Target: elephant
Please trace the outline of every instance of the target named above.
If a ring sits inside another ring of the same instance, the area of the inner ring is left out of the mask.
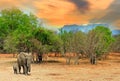
[[[19,73],[21,73],[21,66],[23,69],[23,74],[27,75],[29,71],[30,73],[31,69],[31,65],[32,59],[32,54],[30,53],[20,52],[20,53],[17,58],[18,67],[19,69]]]
[[[92,64],[96,64],[96,56],[95,55],[91,55],[90,60],[91,65]]]
[[[19,73],[18,72],[18,64],[16,62],[13,66],[14,75],[15,74]]]
[[[73,60],[75,65],[78,65],[79,63],[79,59],[81,58],[81,54],[76,54],[74,55],[70,54],[72,55],[68,55],[64,56],[66,57],[66,64],[70,64],[71,60]]]

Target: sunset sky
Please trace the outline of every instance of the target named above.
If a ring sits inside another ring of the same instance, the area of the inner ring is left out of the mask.
[[[37,16],[38,17],[42,19],[49,25],[59,27],[68,24],[80,24],[97,23],[106,23],[111,25],[114,26],[115,29],[120,29],[120,0],[0,0],[0,10],[5,9],[3,8],[17,7],[22,10],[26,12],[31,12]]]

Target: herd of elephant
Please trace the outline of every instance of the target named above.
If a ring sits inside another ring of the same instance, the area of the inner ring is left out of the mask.
[[[23,74],[28,75],[28,72],[32,71],[31,70],[32,54],[30,53],[20,52],[20,55],[19,53],[17,57],[17,61],[13,66],[14,74],[18,74],[19,72],[21,75],[21,66],[23,69]]]
[[[32,54],[31,53],[21,52],[20,52],[17,57],[17,61],[13,66],[14,74],[16,74],[20,73],[21,75],[21,66],[23,69],[23,74],[28,75],[28,74],[31,70]],[[70,64],[70,60],[73,59],[74,59],[74,64],[79,64],[78,59],[79,61],[80,56],[78,55],[79,56],[71,57],[66,57],[66,63],[69,64]],[[92,56],[90,59],[91,64],[95,64],[96,62],[95,56]],[[39,58],[39,59],[43,60],[40,58]]]

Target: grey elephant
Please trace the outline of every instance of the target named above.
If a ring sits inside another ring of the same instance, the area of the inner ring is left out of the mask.
[[[18,56],[17,59],[17,61],[19,69],[19,73],[21,73],[21,66],[23,69],[23,74],[27,75],[29,71],[30,73],[31,69],[31,64],[32,58],[32,54],[30,53],[21,52]]]
[[[18,64],[16,62],[13,66],[14,75],[15,74],[19,73],[18,72]]]

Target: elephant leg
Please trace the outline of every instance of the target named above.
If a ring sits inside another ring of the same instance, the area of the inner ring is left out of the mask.
[[[31,70],[31,66],[27,66],[27,72],[30,72]]]
[[[21,75],[21,66],[17,67],[19,68],[19,72]]]
[[[15,75],[15,71],[14,69],[14,73]]]
[[[71,58],[67,57],[69,58],[66,58],[66,64],[70,64],[70,62]]]
[[[75,65],[80,63],[78,62],[79,60],[80,59],[75,59],[74,63]]]
[[[15,73],[17,74],[17,69]]]
[[[25,68],[26,67],[22,66],[23,70],[23,74],[25,74]]]
[[[66,64],[70,64],[71,58],[68,58],[68,63]]]
[[[16,69],[16,74],[18,74],[17,70]]]
[[[17,74],[17,69],[15,69],[15,74]]]
[[[68,59],[66,59],[66,64],[68,64]]]
[[[30,68],[29,65],[26,69],[26,70],[27,75],[29,71],[30,73]]]
[[[14,69],[14,74],[16,74],[16,69]]]
[[[26,65],[24,65],[24,74],[27,75],[28,73]]]
[[[28,75],[29,68],[30,67],[26,67],[26,72]]]
[[[31,66],[29,66],[28,71],[29,73],[31,70]]]

